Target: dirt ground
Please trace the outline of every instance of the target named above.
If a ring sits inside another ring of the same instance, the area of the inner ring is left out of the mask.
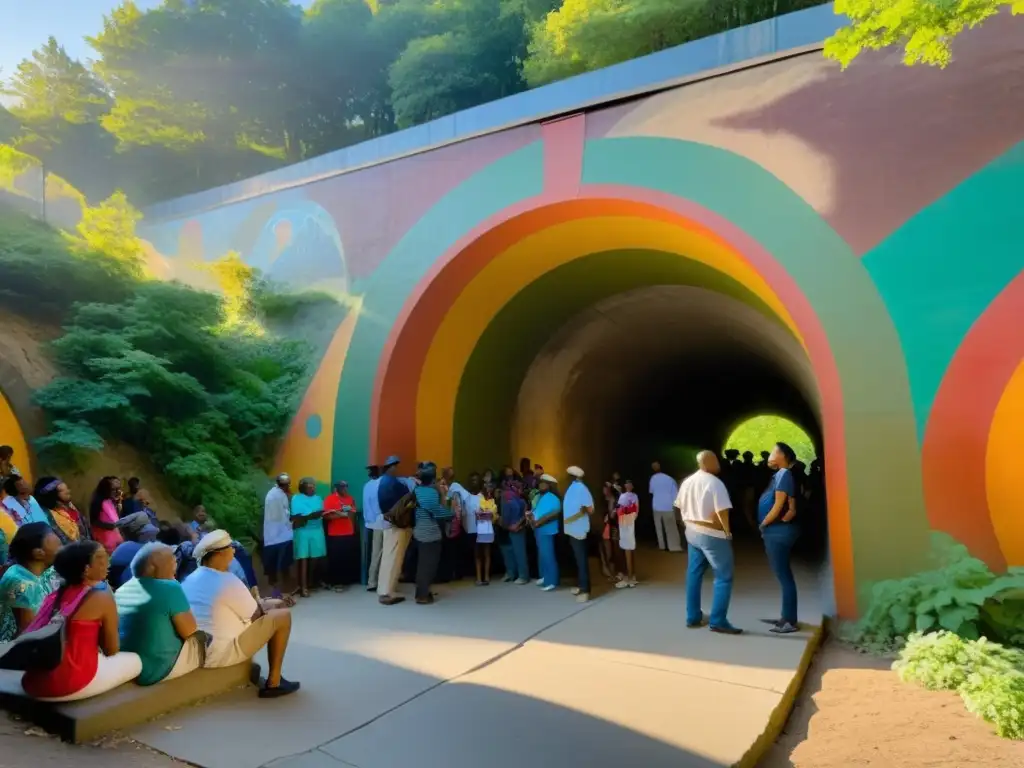
[[[883,768],[961,768],[968,766],[991,768],[1024,768],[1024,743],[998,738],[987,724],[968,713],[958,695],[950,692],[931,692],[903,682],[889,669],[889,662],[857,653],[833,641],[827,642],[814,659],[801,694],[781,738],[761,763],[759,768],[851,768],[856,765]]]

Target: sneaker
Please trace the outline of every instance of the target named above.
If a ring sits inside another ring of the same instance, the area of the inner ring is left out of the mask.
[[[707,623],[707,618],[703,614],[697,621],[693,622],[687,621],[685,626],[689,629],[699,628],[703,626]]]
[[[484,585],[482,586],[487,586],[491,583],[490,582],[489,580],[484,580],[482,584]]]
[[[474,584],[478,587],[486,585],[485,584],[485,582],[481,580],[477,580]]]
[[[710,626],[710,631],[716,633],[730,635],[739,635],[743,633],[743,630],[729,624],[718,626]]]
[[[259,690],[258,698],[277,698],[289,695],[296,692],[300,689],[300,683],[288,681],[282,677],[277,686],[272,687],[265,683]]]
[[[543,578],[540,578],[535,581],[536,586],[544,586],[544,582]]]
[[[629,588],[633,588],[638,587],[639,583],[637,579],[634,578],[629,581]]]
[[[401,603],[405,601],[405,597],[401,596],[386,596],[378,598],[378,601],[380,604],[389,606]]]
[[[615,589],[625,589],[629,588],[633,586],[631,582],[625,579],[621,579],[615,583]]]
[[[581,594],[581,591],[579,587],[575,587],[571,589],[571,593],[573,596],[577,596]]]
[[[576,603],[587,603],[590,599],[590,594],[581,592],[576,595]]]
[[[503,579],[504,584],[505,583],[510,583],[515,581],[514,577],[510,574],[506,574]]]
[[[541,591],[546,592],[554,591],[557,587],[553,585],[547,585],[542,587],[541,586]]]
[[[526,585],[530,583],[528,579],[524,578],[522,578],[515,580],[514,584],[519,585]]]
[[[776,634],[786,634],[800,632],[799,627],[787,621],[786,621],[772,627],[769,631]]]

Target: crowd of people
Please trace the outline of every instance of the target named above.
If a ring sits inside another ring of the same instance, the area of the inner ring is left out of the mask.
[[[96,696],[131,681],[148,686],[205,668],[224,667],[246,662],[266,646],[269,670],[259,689],[260,698],[275,698],[298,691],[300,684],[285,679],[281,673],[291,627],[291,613],[285,600],[261,597],[249,554],[230,534],[217,528],[201,506],[196,508],[189,524],[159,520],[138,477],[129,479],[126,494],[118,477],[104,477],[96,484],[87,513],[75,508],[68,485],[56,477],[42,477],[32,487],[14,464],[11,449],[0,446],[0,483],[4,489],[0,526],[0,668],[21,671],[24,693],[41,701],[74,701]]]
[[[472,472],[460,483],[453,468],[422,461],[411,475],[403,476],[398,455],[369,467],[359,504],[341,480],[322,497],[313,478],[302,478],[293,494],[291,476],[279,474],[265,500],[259,554],[272,595],[261,597],[250,554],[198,506],[188,524],[160,520],[139,478],[104,477],[98,482],[86,513],[75,508],[69,486],[57,477],[42,477],[33,486],[18,472],[10,447],[0,447],[0,574],[0,668],[24,670],[23,687],[30,696],[49,701],[77,700],[102,693],[129,681],[148,686],[205,667],[241,664],[266,646],[270,667],[259,696],[277,698],[300,688],[281,675],[295,601],[318,589],[340,590],[363,581],[383,606],[402,604],[399,582],[413,582],[415,603],[428,606],[437,600],[433,585],[468,577],[486,588],[496,572],[507,582],[553,592],[562,584],[560,561],[574,564],[577,582],[570,592],[581,603],[591,598],[590,554],[596,550],[601,573],[616,590],[637,588],[636,525],[642,507],[633,483],[616,472],[602,484],[597,504],[581,467],[568,467],[564,492],[558,479],[527,459],[500,471]],[[654,461],[648,487],[651,513],[660,549],[687,553],[686,624],[724,634],[741,633],[727,618],[733,579],[732,540],[738,520],[760,536],[782,594],[781,612],[771,629],[779,634],[798,631],[797,591],[790,561],[820,464],[806,477],[789,445],[780,442],[755,465],[750,452],[743,457],[700,452],[696,471],[679,484]],[[55,659],[40,667],[53,636],[54,619],[63,619],[66,638]],[[708,567],[714,571],[713,603],[706,618],[701,609],[701,582]],[[740,498],[739,516],[733,516],[733,498]]]

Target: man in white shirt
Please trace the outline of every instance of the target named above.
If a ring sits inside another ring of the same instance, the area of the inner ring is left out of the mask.
[[[649,482],[649,492],[652,498],[652,509],[659,549],[674,552],[683,552],[674,507],[675,501],[678,491],[678,485],[672,477],[662,471],[660,463],[656,461],[652,463],[653,474]]]
[[[286,474],[279,474],[275,481],[275,486],[266,494],[262,527],[263,531],[263,545],[261,556],[268,582],[271,586],[273,599],[283,598],[281,586],[289,581],[291,568],[294,557],[293,544],[293,532],[290,507],[290,477]]]
[[[693,628],[702,626],[704,622],[701,606],[701,593],[703,577],[710,564],[714,574],[713,598],[709,624],[711,631],[731,635],[741,634],[742,630],[730,624],[727,617],[733,582],[734,564],[729,516],[732,505],[726,486],[718,476],[720,465],[715,452],[704,450],[697,455],[698,471],[686,478],[680,486],[675,504],[681,513],[688,545],[687,600],[687,627]]]
[[[370,465],[366,467],[368,474],[368,480],[363,489],[363,512],[364,522],[367,533],[368,552],[366,553],[368,565],[367,572],[367,592],[373,592],[377,590],[379,573],[381,564],[384,529],[390,525],[383,519],[378,498],[378,487],[380,483],[380,468],[376,465]]]
[[[296,692],[300,687],[299,683],[286,680],[281,673],[291,628],[291,614],[281,600],[268,599],[257,601],[241,581],[228,570],[235,554],[231,538],[226,531],[218,530],[207,534],[195,547],[194,554],[199,567],[186,578],[182,586],[190,605],[198,627],[212,637],[206,652],[205,666],[217,668],[230,666],[250,660],[262,647],[267,647],[269,667],[266,679],[259,692],[260,698],[276,698]]]
[[[475,566],[475,553],[477,529],[477,518],[481,497],[481,478],[479,473],[474,472],[469,475],[465,486],[453,480],[449,487],[447,501],[449,501],[454,514],[459,516],[463,534],[455,540],[454,556],[455,560],[453,577],[459,581],[464,575],[472,574]]]

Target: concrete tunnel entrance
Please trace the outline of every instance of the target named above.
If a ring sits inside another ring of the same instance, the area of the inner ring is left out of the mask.
[[[779,414],[802,426],[817,446],[822,446],[817,387],[804,347],[781,322],[736,298],[694,285],[652,285],[612,295],[575,314],[553,332],[529,366],[516,399],[511,437],[513,457],[529,456],[561,476],[571,463],[585,467],[594,496],[614,470],[633,480],[642,503],[650,504],[646,486],[655,458],[677,479],[694,471],[694,453],[702,447],[720,451],[733,428],[745,418],[764,413]],[[804,531],[798,553],[806,565],[820,571],[826,559],[827,537],[823,496],[815,504],[799,502]],[[757,546],[757,533],[744,523],[742,491],[735,492],[733,521],[739,558]],[[656,545],[651,517],[642,515],[638,530],[641,546]]]

